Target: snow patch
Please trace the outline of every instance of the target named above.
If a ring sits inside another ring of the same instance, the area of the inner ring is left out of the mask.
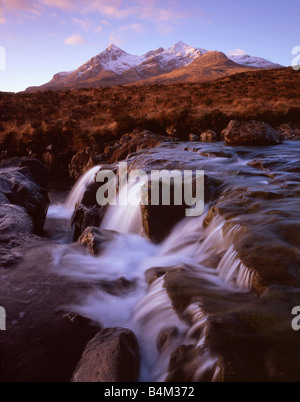
[[[280,66],[267,60],[259,57],[250,56],[250,55],[245,54],[243,55],[228,55],[228,58],[238,64],[260,68],[275,68]]]

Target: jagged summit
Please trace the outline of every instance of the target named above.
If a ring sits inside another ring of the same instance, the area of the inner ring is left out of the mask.
[[[113,44],[111,44],[105,49],[108,51],[114,50],[112,51],[116,50],[120,50],[124,51],[115,45]]]
[[[183,55],[191,55],[196,54],[194,55],[199,55],[203,54],[207,52],[207,50],[199,48],[192,47],[188,45],[182,41],[180,41],[178,42],[170,48],[165,51],[170,54]]]
[[[160,47],[156,50],[152,50],[140,56],[130,54],[113,44],[111,44],[103,51],[86,62],[75,71],[56,73],[50,82],[40,87],[28,88],[29,91],[44,89],[62,89],[86,87],[121,85],[147,80],[165,75],[186,67],[197,61],[198,68],[207,68],[210,64],[216,66],[220,65],[234,68],[237,64],[249,69],[254,68],[275,68],[282,67],[261,58],[253,57],[246,55],[233,55],[229,58],[223,53],[190,46],[182,41],[179,41],[167,49]],[[205,76],[209,77],[208,71]]]

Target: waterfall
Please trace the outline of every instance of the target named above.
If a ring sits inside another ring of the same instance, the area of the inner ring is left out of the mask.
[[[117,231],[121,233],[125,233],[132,234],[132,233],[141,234],[143,233],[142,222],[141,210],[140,205],[142,181],[129,186],[127,188],[123,188],[117,196],[116,205],[110,205],[101,224],[101,228],[109,230],[113,230]]]
[[[223,295],[227,292],[246,291],[252,287],[253,273],[242,264],[234,248],[233,237],[241,227],[237,224],[228,230],[222,217],[217,215],[207,227],[202,226],[206,213],[199,217],[188,217],[178,223],[164,242],[159,245],[154,245],[143,235],[141,210],[139,202],[133,202],[140,199],[140,190],[143,183],[139,182],[128,186],[128,200],[126,189],[122,189],[117,197],[116,204],[108,207],[100,228],[118,231],[120,233],[105,245],[104,251],[97,257],[88,255],[81,248],[67,247],[54,258],[54,263],[57,274],[68,276],[71,280],[87,282],[91,287],[86,297],[81,300],[80,304],[69,306],[69,309],[100,323],[103,327],[118,326],[132,329],[137,336],[141,351],[141,381],[162,381],[166,379],[171,355],[180,345],[192,345],[199,350],[197,357],[186,366],[195,382],[205,379],[216,380],[218,373],[218,356],[213,355],[206,344],[208,316],[200,303],[193,303],[185,310],[179,319],[164,285],[164,276],[157,279],[148,288],[145,278],[146,269],[160,267],[167,271],[179,267],[191,274],[202,287],[200,292]],[[71,211],[83,196],[87,183],[92,181],[100,166],[98,166],[90,170],[77,182],[64,205],[65,210]],[[158,349],[157,342],[162,332],[171,328],[175,330],[176,336],[171,337],[166,346]],[[113,288],[119,291],[115,294],[101,288],[101,283],[113,283]],[[118,289],[120,277],[129,283],[127,288]]]
[[[254,275],[254,272],[247,268],[241,261],[238,257],[237,253],[234,249],[234,245],[231,245],[218,265],[217,269],[221,278],[223,278],[226,282],[230,282],[235,283],[241,288],[247,290],[251,289],[253,279]]]
[[[185,313],[191,317],[192,326],[187,333],[185,341],[187,344],[194,343],[199,350],[199,354],[194,360],[189,363],[191,367],[193,373],[193,381],[197,382],[203,380],[204,377],[208,377],[210,381],[214,381],[217,377],[219,370],[217,365],[218,361],[218,356],[214,356],[210,351],[206,345],[206,341],[208,320],[208,314],[205,313],[202,308],[201,303],[191,304],[186,310]],[[193,342],[194,338],[196,341]]]
[[[58,204],[50,205],[47,217],[49,218],[66,219],[70,219],[73,212],[77,203],[81,201],[83,196],[86,189],[87,184],[91,183],[94,179],[101,166],[95,166],[83,175],[78,180],[71,191],[64,204]]]
[[[180,320],[175,311],[164,287],[164,279],[162,276],[152,283],[146,295],[136,307],[132,320],[134,328],[138,337],[142,352],[141,380],[163,381],[168,373],[168,368],[170,355],[175,348],[181,345],[184,335],[188,328],[187,324]],[[175,328],[176,335],[170,341],[162,350],[160,354],[157,345],[157,340],[162,331],[171,328]]]
[[[88,184],[94,181],[95,176],[98,172],[101,166],[95,166],[83,175],[82,175],[74,186],[66,201],[64,205],[65,209],[70,210],[73,212],[77,203],[80,202],[84,194],[87,184]]]

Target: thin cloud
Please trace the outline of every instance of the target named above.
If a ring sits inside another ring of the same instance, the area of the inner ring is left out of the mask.
[[[75,34],[65,39],[64,43],[67,45],[74,45],[83,44],[87,43],[80,34]]]
[[[227,52],[228,56],[240,56],[248,54],[243,50],[241,49],[236,49],[234,50],[230,50]]]
[[[103,30],[102,26],[98,25],[94,22],[91,20],[87,18],[83,19],[73,17],[72,20],[73,22],[85,31],[88,32],[88,31],[92,31],[95,33],[101,33]]]
[[[57,8],[64,10],[73,10],[77,8],[76,3],[78,3],[78,2],[70,0],[40,0],[41,1],[38,1],[44,5]]]
[[[103,27],[109,26],[113,20],[126,21],[129,17],[131,24],[127,25],[123,25],[111,32],[110,37],[110,42],[121,44],[124,40],[122,33],[132,31],[139,34],[144,34],[151,24],[156,31],[163,35],[168,35],[184,20],[188,18],[198,18],[201,13],[199,8],[185,6],[183,9],[179,0],[170,0],[162,2],[158,0],[55,0],[0,0],[0,23],[4,24],[7,19],[4,11],[10,11],[30,13],[38,15],[48,12],[58,10],[69,15],[70,20],[79,26],[82,31],[89,32],[96,34],[103,32]],[[78,36],[77,40],[66,38],[73,44],[83,43]],[[99,17],[100,24],[95,21],[95,16]]]
[[[109,43],[111,43],[117,46],[121,46],[124,41],[124,38],[120,33],[116,32],[113,31],[109,36]]]
[[[103,19],[105,20],[102,20],[100,21],[102,25],[109,26],[111,24],[110,21]]]
[[[101,33],[103,30],[104,29],[100,26],[98,26],[92,30],[94,31],[92,32],[97,33]]]
[[[156,23],[173,22],[184,19],[192,15],[192,11],[183,11],[179,6],[179,2],[167,2],[168,6],[162,7],[157,0],[148,0],[147,2],[138,0],[127,1],[123,0],[37,0],[0,0],[0,17],[5,20],[5,10],[12,11],[24,11],[34,13],[41,13],[44,7],[48,7],[57,8],[66,11],[73,11],[81,14],[98,13],[109,19],[125,19],[132,16],[140,20],[148,20]]]
[[[158,26],[157,24],[157,28],[159,32],[163,35],[167,35],[173,32],[174,31],[174,27],[172,25],[168,24],[159,24]]]
[[[126,31],[127,29],[130,30],[131,30],[137,33],[142,34],[146,33],[147,31],[144,26],[143,24],[139,23],[133,23],[128,26],[124,27]]]
[[[94,23],[88,19],[82,19],[73,17],[72,20],[85,31],[89,31],[93,27]]]
[[[3,4],[2,4],[1,0],[0,1],[0,24],[4,24],[6,21],[4,14]]]
[[[109,42],[115,44],[116,46],[120,46],[128,36],[132,32],[140,34],[145,34],[147,31],[142,23],[134,23],[127,25],[121,26],[115,31],[111,32],[110,36],[109,37]]]
[[[29,0],[2,0],[0,3],[0,9],[1,7],[3,14],[6,10],[9,11],[23,11],[35,14],[39,14],[40,12],[40,5],[37,1]]]

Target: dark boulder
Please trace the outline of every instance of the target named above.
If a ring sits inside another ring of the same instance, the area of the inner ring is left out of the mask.
[[[153,189],[153,185],[150,181],[148,184],[148,205],[141,205],[143,227],[146,234],[151,240],[157,243],[163,241],[177,223],[186,217],[186,210],[190,207],[183,202],[182,205],[175,205],[174,200],[174,184],[171,184],[170,199],[170,205],[163,205],[160,199],[160,205],[151,205],[151,190]],[[212,201],[217,197],[221,190],[222,182],[216,178],[205,175],[204,180],[204,202],[208,203]],[[196,182],[194,178],[193,183],[193,190],[194,192]]]
[[[0,204],[0,267],[8,268],[17,265],[22,259],[22,252],[17,248],[31,238],[33,230],[33,223],[25,208],[10,204]]]
[[[222,136],[229,145],[239,145],[258,146],[275,145],[280,143],[279,135],[269,124],[262,122],[255,121],[251,121],[247,122],[243,121],[231,120],[227,128],[222,132]]]
[[[71,224],[73,228],[73,241],[77,241],[86,228],[92,226],[99,227],[104,215],[104,210],[105,208],[98,205],[94,205],[93,207],[87,207],[82,204],[80,204],[73,213],[71,220]]]
[[[139,347],[134,333],[128,329],[114,328],[109,328],[101,331],[89,342],[73,375],[72,382],[134,382],[138,381],[139,373]]]
[[[42,232],[48,209],[49,201],[47,191],[36,182],[33,176],[34,176],[32,172],[33,167],[24,166],[20,168],[16,167],[6,168],[0,170],[0,202],[18,205],[26,209],[34,224],[34,231],[38,234]],[[33,161],[33,165],[37,167],[38,161]]]
[[[25,166],[29,168],[35,181],[42,187],[44,187],[49,183],[50,179],[50,170],[42,163],[38,160],[37,159],[25,158],[27,159],[23,159],[20,165],[20,167],[24,167]]]

